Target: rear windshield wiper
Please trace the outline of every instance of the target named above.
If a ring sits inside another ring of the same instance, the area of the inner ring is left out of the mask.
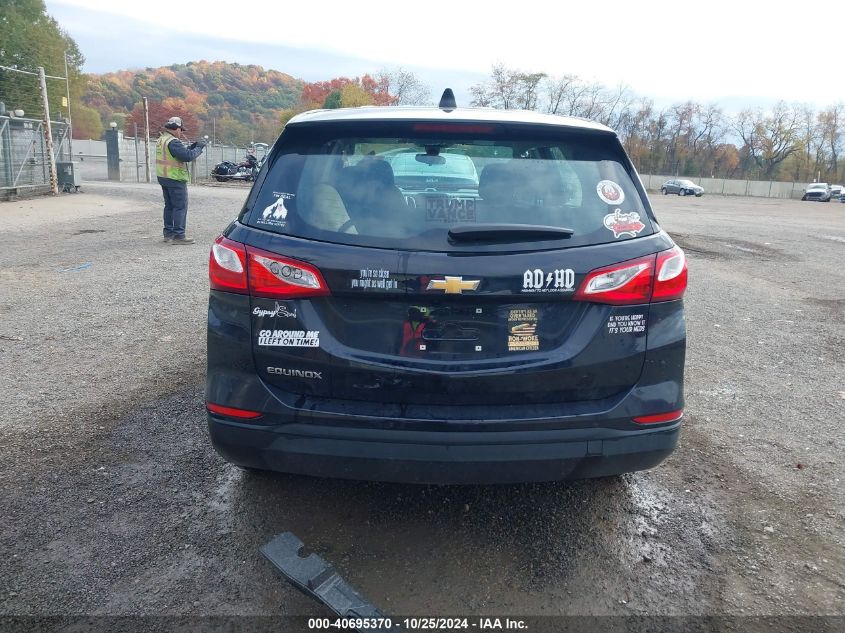
[[[517,224],[503,223],[499,224],[472,224],[458,225],[451,227],[448,233],[450,240],[457,242],[486,241],[519,241],[564,239],[569,238],[574,234],[574,230],[569,228],[541,225]]]

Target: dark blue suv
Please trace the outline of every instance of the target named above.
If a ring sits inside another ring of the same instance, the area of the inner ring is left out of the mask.
[[[370,108],[311,111],[292,118],[275,144],[241,212],[214,243],[210,258],[207,407],[211,443],[224,458],[243,467],[344,478],[439,483],[522,482],[611,475],[654,467],[675,449],[681,425],[686,334],[682,299],[688,281],[685,256],[658,224],[639,178],[614,131],[587,121],[527,112],[452,108]],[[400,157],[407,178],[393,174]]]

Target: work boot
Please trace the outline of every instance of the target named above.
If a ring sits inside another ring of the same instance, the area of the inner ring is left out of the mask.
[[[172,244],[192,244],[196,241],[192,238],[183,236],[181,237],[174,237],[170,240]]]
[[[165,235],[162,240],[163,242],[168,243],[172,241],[173,237],[169,235]]]

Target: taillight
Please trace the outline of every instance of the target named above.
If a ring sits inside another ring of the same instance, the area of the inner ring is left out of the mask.
[[[250,247],[221,236],[215,240],[211,250],[209,262],[209,274],[211,289],[262,297],[288,299],[329,295],[328,286],[317,268],[302,262]]]
[[[591,271],[586,277],[574,297],[575,300],[621,305],[648,303],[651,295],[655,257],[653,255],[623,262]]]
[[[652,255],[593,270],[586,277],[573,298],[577,300],[616,305],[632,305],[681,299],[687,287],[687,265],[683,251],[676,246],[671,249]]]
[[[682,298],[686,290],[688,278],[688,271],[685,255],[679,247],[675,247],[657,254],[656,269],[656,275],[651,302],[658,302],[674,300]]]
[[[244,294],[248,292],[248,286],[246,268],[246,251],[244,245],[221,236],[215,240],[210,253],[209,264],[209,276],[211,289]]]
[[[249,292],[253,296],[287,299],[330,295],[328,286],[317,268],[305,263],[253,248],[247,246]]]

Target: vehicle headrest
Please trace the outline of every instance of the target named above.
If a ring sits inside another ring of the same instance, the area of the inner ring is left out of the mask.
[[[479,179],[479,194],[482,199],[503,201],[511,198],[512,194],[513,179],[508,164],[500,163],[493,163],[485,166],[482,170]]]
[[[276,162],[273,169],[274,173],[278,175],[274,182],[274,186],[277,191],[291,192],[292,193],[297,191],[300,179],[305,162],[306,157],[299,154],[287,154],[279,157]]]
[[[365,171],[365,177],[371,181],[375,181],[385,186],[390,186],[394,185],[394,173],[391,166],[385,161],[380,159],[363,161],[360,165]]]

